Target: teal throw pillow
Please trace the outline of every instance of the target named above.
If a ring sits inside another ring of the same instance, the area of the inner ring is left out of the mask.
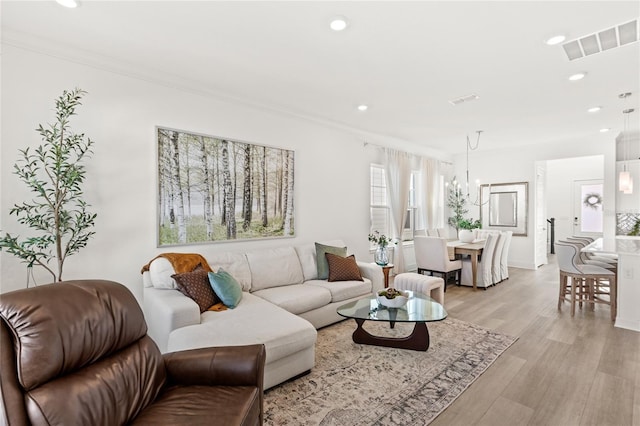
[[[229,273],[220,268],[217,273],[209,272],[208,275],[212,289],[226,307],[233,309],[238,306],[242,298],[242,287]]]
[[[315,244],[316,250],[316,259],[317,265],[318,279],[327,279],[329,275],[329,266],[325,254],[328,253],[336,255],[342,257],[346,257],[347,251],[347,247],[337,247],[324,245],[316,242]]]

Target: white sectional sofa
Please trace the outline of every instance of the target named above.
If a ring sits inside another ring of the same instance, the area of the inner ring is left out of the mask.
[[[243,286],[242,300],[236,308],[217,312],[206,311],[201,314],[197,304],[177,290],[171,276],[175,273],[170,262],[163,258],[157,258],[149,266],[149,271],[143,272],[143,308],[149,329],[148,333],[155,341],[163,353],[200,347],[264,343],[266,348],[265,390],[309,370],[314,366],[315,356],[316,329],[344,319],[335,313],[338,306],[363,297],[383,288],[384,282],[381,268],[373,263],[357,262],[364,281],[344,281],[330,282],[318,279],[315,243],[295,247],[283,247],[243,253],[220,252],[219,247],[213,253],[201,253],[215,272],[221,267],[228,272]],[[344,242],[338,240],[321,243],[330,246],[345,247]]]

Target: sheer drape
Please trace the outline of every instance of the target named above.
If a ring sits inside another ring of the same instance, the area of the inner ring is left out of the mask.
[[[396,272],[400,273],[405,271],[403,251],[401,242],[408,205],[409,197],[411,173],[411,157],[408,153],[386,148],[385,151],[386,163],[385,168],[386,186],[389,204],[391,209],[391,225],[392,237],[398,240],[399,244],[394,252],[394,261]]]
[[[421,172],[420,174],[421,182],[419,194],[420,198],[420,204],[423,208],[421,214],[421,224],[425,230],[429,228],[436,228],[439,226],[441,213],[439,208],[440,190],[440,163],[438,160],[422,157],[420,166]]]

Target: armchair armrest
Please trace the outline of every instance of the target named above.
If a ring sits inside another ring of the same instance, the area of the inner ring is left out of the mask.
[[[257,386],[262,394],[264,377],[264,367],[266,356],[264,344],[255,344],[257,345],[210,347],[163,354],[169,384],[187,385],[253,386]]]
[[[376,293],[379,291],[384,289],[384,276],[381,267],[373,263],[369,263],[361,261],[357,261],[357,264],[363,277],[368,278],[372,283],[372,293]]]

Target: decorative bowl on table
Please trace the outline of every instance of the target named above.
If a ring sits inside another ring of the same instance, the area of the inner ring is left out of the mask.
[[[409,293],[394,289],[395,288],[388,288],[378,292],[376,297],[379,304],[389,308],[398,308],[404,306],[408,302],[409,298]]]

